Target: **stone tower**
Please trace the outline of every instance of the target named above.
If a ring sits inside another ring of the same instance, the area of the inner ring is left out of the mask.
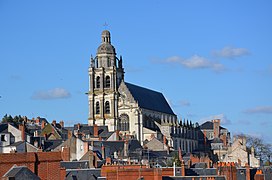
[[[118,59],[116,56],[115,47],[111,44],[111,40],[110,31],[104,30],[101,36],[102,40],[101,44],[98,48],[95,58],[91,57],[89,71],[89,90],[88,94],[89,108],[89,113],[88,124],[91,125],[96,124],[100,126],[104,125],[108,126],[109,130],[112,131],[117,129],[118,107],[118,88],[120,84],[124,78],[124,70],[122,64],[122,56]]]

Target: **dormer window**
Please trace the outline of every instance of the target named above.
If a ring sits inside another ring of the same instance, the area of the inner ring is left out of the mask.
[[[6,136],[5,135],[1,135],[1,141],[4,142],[2,141],[7,141],[6,138]]]

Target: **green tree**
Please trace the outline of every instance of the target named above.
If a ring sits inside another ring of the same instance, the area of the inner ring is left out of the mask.
[[[8,115],[6,113],[2,119],[2,123],[9,123],[13,122],[13,119],[11,115]]]
[[[10,115],[5,114],[3,118],[2,119],[1,123],[13,123],[17,126],[22,123],[24,119],[23,119],[21,115],[17,116],[18,115],[14,116],[14,118]]]

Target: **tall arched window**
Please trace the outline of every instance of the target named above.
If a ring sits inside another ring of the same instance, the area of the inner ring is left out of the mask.
[[[98,100],[96,103],[96,107],[95,109],[96,111],[95,110],[96,114],[100,114],[100,106]]]
[[[106,76],[105,81],[105,88],[110,88],[110,76]]]
[[[129,131],[129,116],[126,114],[121,114],[119,119],[118,128],[119,130],[124,131]]]
[[[109,101],[106,101],[105,104],[105,112],[106,114],[110,114],[110,105]]]
[[[96,79],[96,88],[100,88],[100,76],[97,76]]]

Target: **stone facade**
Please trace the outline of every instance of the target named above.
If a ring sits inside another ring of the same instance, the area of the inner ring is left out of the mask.
[[[88,123],[91,127],[95,124],[99,126],[108,126],[109,131],[114,131],[118,130],[122,135],[128,135],[139,140],[143,146],[144,141],[148,141],[155,137],[162,142],[165,136],[167,141],[167,145],[172,148],[177,149],[184,146],[183,151],[190,152],[197,147],[197,134],[195,131],[194,127],[183,127],[167,102],[162,93],[158,92],[142,87],[128,83],[124,81],[124,69],[122,63],[122,57],[117,58],[115,49],[111,42],[110,32],[106,30],[103,31],[101,36],[102,40],[101,44],[98,48],[95,58],[91,57],[91,60],[89,70],[89,90],[88,94],[89,104],[89,119]]]

